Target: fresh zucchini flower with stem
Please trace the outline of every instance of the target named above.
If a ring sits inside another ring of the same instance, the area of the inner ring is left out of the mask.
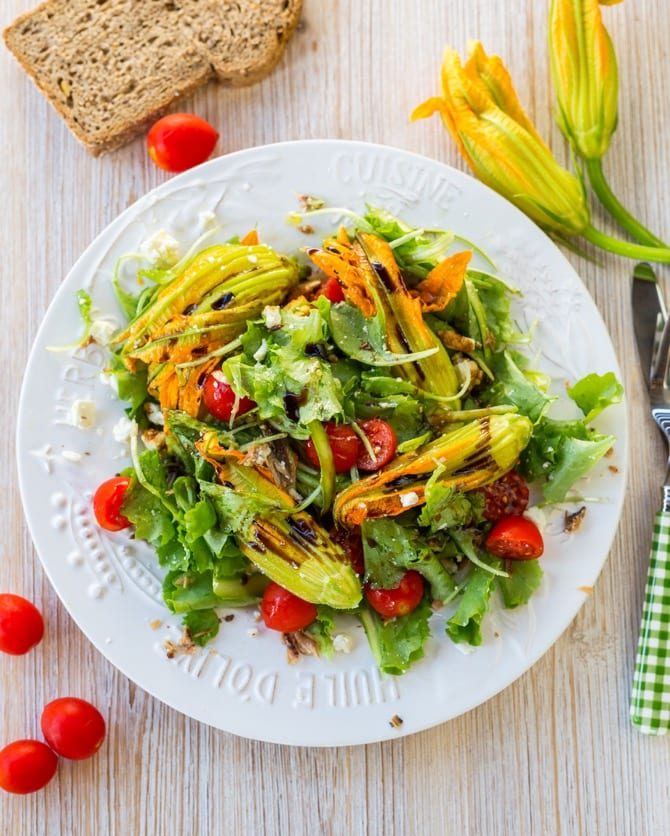
[[[488,55],[480,42],[472,42],[468,59],[464,65],[455,50],[445,50],[441,71],[442,94],[427,100],[416,108],[411,116],[413,120],[439,113],[463,156],[479,179],[513,203],[555,239],[574,247],[574,238],[580,236],[602,249],[631,258],[670,263],[670,248],[639,245],[613,238],[593,227],[583,185],[580,179],[561,166],[540,136],[520,103],[509,74],[500,57]]]
[[[552,0],[549,19],[549,44],[551,72],[558,103],[557,121],[576,155],[581,158],[592,187],[599,200],[614,219],[639,242],[653,246],[665,247],[664,242],[643,226],[620,202],[613,193],[604,175],[602,161],[609,148],[611,138],[617,126],[618,112],[618,72],[616,54],[610,37],[604,25],[598,0]]]

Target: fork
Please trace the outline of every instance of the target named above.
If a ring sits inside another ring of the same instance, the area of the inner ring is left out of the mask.
[[[668,445],[669,455],[663,489],[663,504],[655,519],[649,570],[646,587],[633,683],[630,712],[632,722],[643,734],[662,735],[670,731],[670,392],[667,385],[670,350],[670,320],[666,320],[660,342],[655,350],[649,385],[649,394],[652,417],[663,434]]]

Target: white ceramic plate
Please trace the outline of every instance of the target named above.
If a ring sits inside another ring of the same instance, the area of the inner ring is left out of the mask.
[[[488,699],[525,672],[557,639],[582,605],[608,554],[622,507],[626,466],[626,416],[623,404],[603,414],[599,427],[618,436],[614,457],[603,461],[583,491],[604,501],[590,505],[583,527],[572,537],[563,533],[562,510],[547,516],[544,584],[529,606],[512,612],[497,608],[485,621],[483,646],[467,656],[444,635],[444,614],[436,613],[425,659],[400,679],[378,676],[361,628],[352,622],[343,628],[354,638],[354,651],[330,661],[307,658],[289,667],[278,635],[258,627],[251,612],[238,611],[232,623],[224,622],[214,646],[168,660],[163,641],[180,637],[178,622],[161,604],[161,575],[149,549],[122,533],[108,536],[93,522],[90,499],[95,486],[127,464],[127,449],[113,439],[111,429],[123,412],[111,389],[99,380],[107,355],[96,345],[72,354],[48,352],[47,346],[70,344],[81,333],[74,292],[87,287],[100,311],[122,321],[109,282],[117,256],[136,251],[143,240],[163,228],[186,244],[194,242],[213,212],[222,227],[213,240],[224,240],[258,225],[264,241],[287,253],[313,240],[286,224],[287,213],[297,208],[296,194],[307,193],[325,198],[329,205],[362,209],[365,202],[380,205],[418,225],[455,229],[484,248],[497,263],[500,274],[526,293],[517,315],[522,326],[537,321],[535,364],[556,377],[558,387],[591,371],[619,371],[606,329],[589,295],[566,259],[541,231],[511,205],[472,178],[432,160],[387,147],[352,142],[304,141],[252,149],[216,159],[165,183],[129,208],[92,243],[60,287],[35,341],[25,377],[18,415],[18,460],[21,491],[29,527],[45,570],[68,611],[101,653],[138,685],[183,713],[211,725],[250,738],[299,745],[346,745],[398,737],[448,720]],[[98,408],[97,429],[81,430],[68,424],[71,405],[75,399],[94,399]],[[404,720],[399,730],[389,724],[395,714]],[[332,222],[322,221],[316,232],[332,230]]]

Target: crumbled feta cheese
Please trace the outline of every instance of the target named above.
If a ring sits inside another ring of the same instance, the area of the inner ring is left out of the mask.
[[[114,320],[100,318],[102,319],[93,319],[90,330],[90,336],[93,341],[102,346],[107,346],[111,341],[114,334],[118,330],[118,325]]]
[[[268,330],[275,330],[281,327],[282,323],[280,306],[267,306],[263,309],[262,316],[265,324]]]
[[[70,420],[73,426],[84,429],[89,429],[95,427],[96,417],[96,407],[95,403],[89,400],[77,399],[72,403],[70,416]]]
[[[419,502],[419,495],[415,492],[410,492],[400,496],[400,502],[403,507],[411,507]]]
[[[333,638],[333,647],[336,652],[347,654],[351,652],[353,648],[353,640],[348,634],[336,634]]]
[[[216,215],[212,212],[208,210],[205,210],[198,213],[198,224],[199,230],[203,232],[216,225],[217,221]]]
[[[151,402],[145,404],[145,413],[150,423],[160,426],[164,426],[164,417],[163,412],[159,405]]]
[[[122,416],[112,428],[112,435],[114,440],[122,444],[127,444],[133,436],[137,433],[138,427],[136,421],[132,420],[125,416]]]
[[[76,451],[64,449],[61,453],[62,458],[67,461],[74,463],[79,463],[82,459],[82,454]]]
[[[268,347],[267,340],[263,339],[260,346],[257,350],[253,355],[254,361],[261,362],[266,356],[268,351]]]
[[[164,268],[172,266],[180,259],[180,246],[178,241],[169,233],[166,230],[160,229],[140,244],[140,252],[159,268]]]
[[[529,506],[524,512],[524,516],[532,520],[541,532],[543,531],[546,526],[546,515],[543,509],[537,506]]]

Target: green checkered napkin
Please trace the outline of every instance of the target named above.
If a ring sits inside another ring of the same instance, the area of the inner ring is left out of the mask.
[[[632,723],[644,734],[665,735],[670,729],[670,512],[660,512],[656,517],[648,578],[646,588],[633,685],[630,711]]]

